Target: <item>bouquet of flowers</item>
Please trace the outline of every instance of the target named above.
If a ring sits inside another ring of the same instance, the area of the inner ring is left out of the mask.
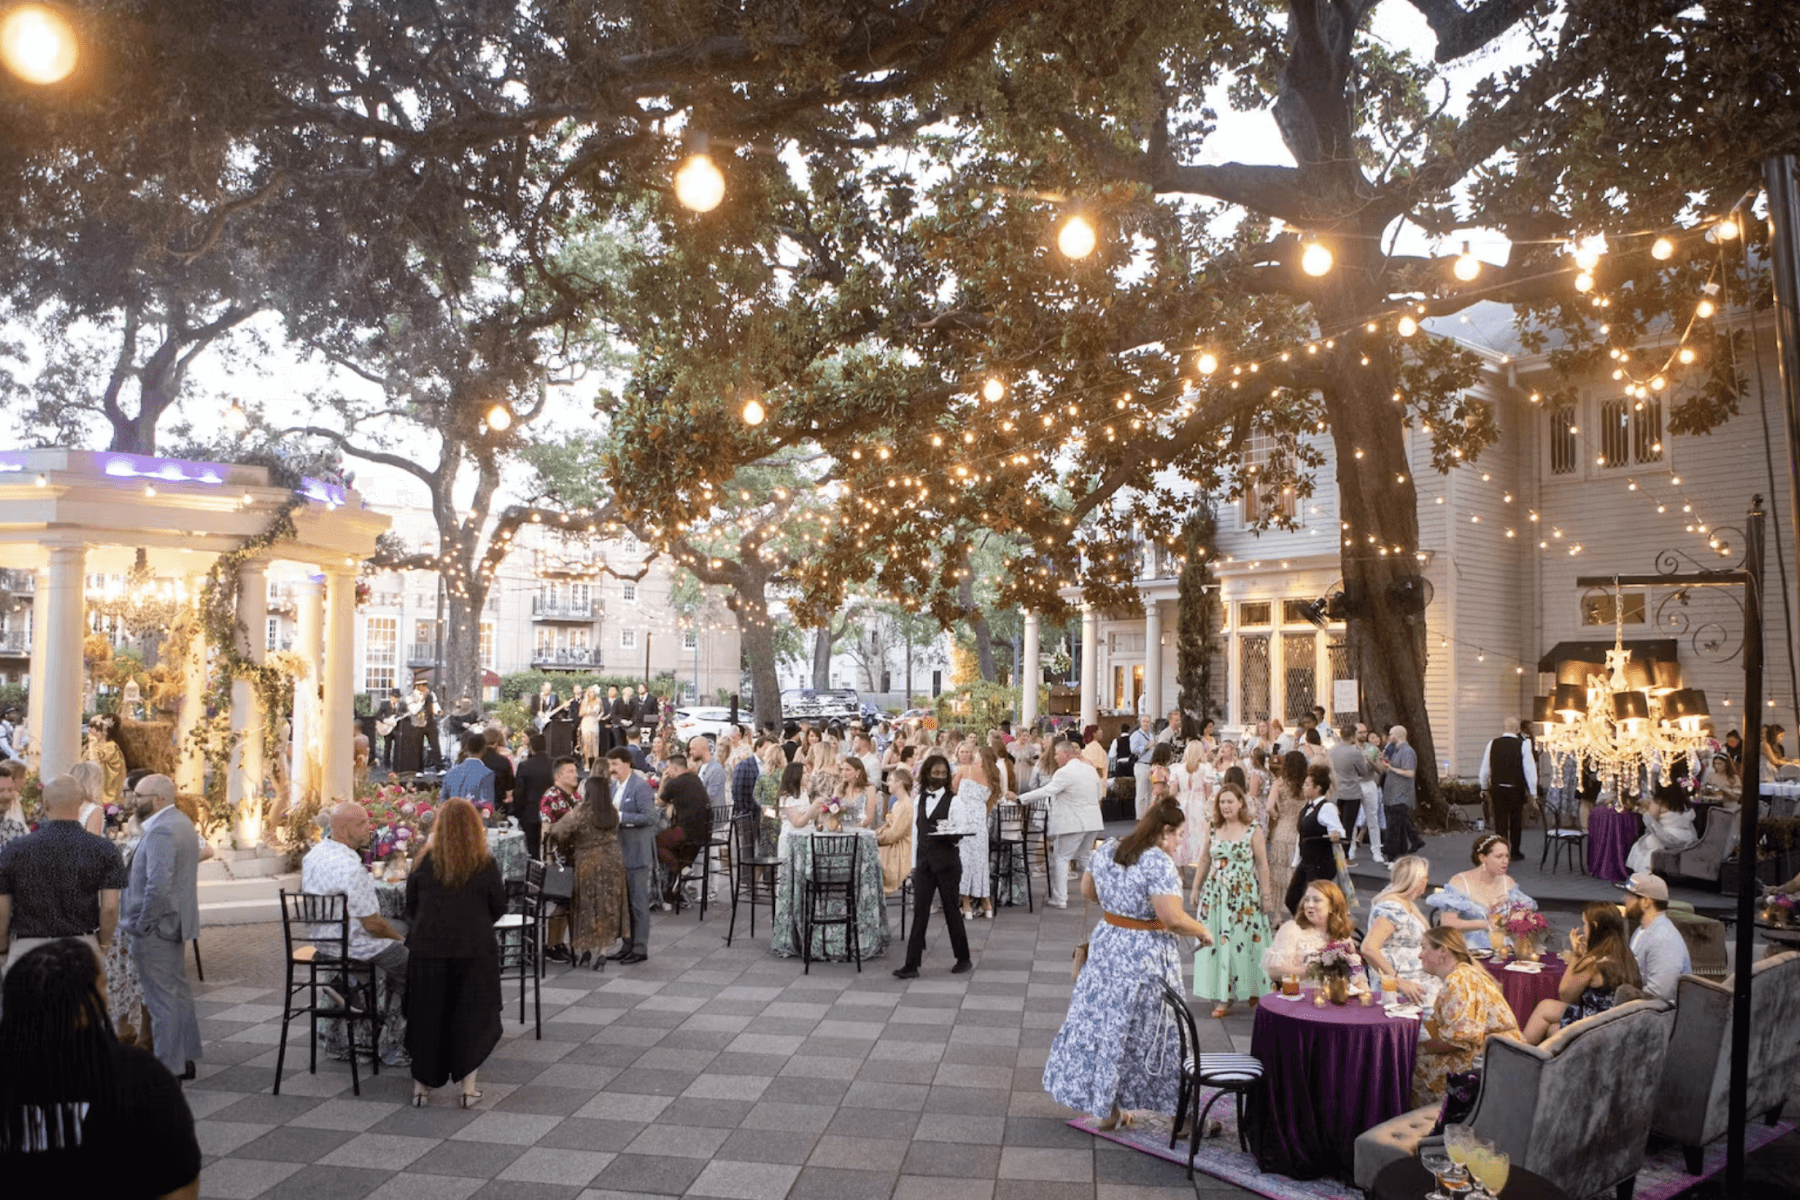
[[[104,827],[108,830],[116,830],[124,828],[127,818],[126,811],[122,805],[115,803],[109,803],[104,806]]]
[[[1767,894],[1764,898],[1762,917],[1764,923],[1784,927],[1792,925],[1794,921],[1795,900],[1792,896],[1779,892]]]
[[[1309,973],[1321,978],[1333,977],[1348,980],[1351,976],[1363,972],[1365,962],[1353,942],[1346,940],[1328,942],[1318,949],[1308,953],[1305,960],[1308,965]]]
[[[1505,901],[1494,908],[1494,917],[1504,933],[1513,938],[1539,938],[1549,931],[1547,921],[1536,908],[1518,901]]]
[[[380,787],[365,803],[370,816],[371,840],[365,856],[370,863],[383,862],[394,857],[411,857],[423,846],[439,805],[433,793],[414,792],[398,785]]]

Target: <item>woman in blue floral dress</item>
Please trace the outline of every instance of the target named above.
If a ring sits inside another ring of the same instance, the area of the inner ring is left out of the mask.
[[[1044,1071],[1044,1088],[1057,1102],[1103,1118],[1100,1129],[1132,1124],[1132,1110],[1143,1109],[1174,1115],[1179,1089],[1180,1052],[1176,1025],[1163,1009],[1162,984],[1182,987],[1176,935],[1192,936],[1209,945],[1212,935],[1182,908],[1180,876],[1173,858],[1185,818],[1179,804],[1165,799],[1149,809],[1126,839],[1107,841],[1094,852],[1081,882],[1083,896],[1102,905],[1102,919],[1090,936],[1089,956],[1076,982],[1068,1015],[1054,1040]]]
[[[1234,783],[1220,786],[1211,805],[1210,830],[1200,838],[1195,882],[1192,891],[1199,917],[1214,933],[1215,943],[1195,952],[1193,994],[1214,1001],[1213,1018],[1224,1018],[1234,1000],[1254,1001],[1265,990],[1266,980],[1261,963],[1272,937],[1267,913],[1273,904],[1266,850],[1262,831],[1251,823],[1246,797]]]

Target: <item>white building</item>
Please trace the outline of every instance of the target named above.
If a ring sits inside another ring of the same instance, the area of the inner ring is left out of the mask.
[[[1487,371],[1467,398],[1494,406],[1501,437],[1475,463],[1442,475],[1431,466],[1429,434],[1408,428],[1408,451],[1418,496],[1422,572],[1435,591],[1425,615],[1430,655],[1425,691],[1441,770],[1470,776],[1507,714],[1530,719],[1533,696],[1546,694],[1555,678],[1538,674],[1539,661],[1562,643],[1613,639],[1611,594],[1583,594],[1576,577],[1655,573],[1664,550],[1671,570],[1735,565],[1743,546],[1737,532],[1723,533],[1724,557],[1710,543],[1726,529],[1741,529],[1753,495],[1763,495],[1766,509],[1765,696],[1775,700],[1764,719],[1796,726],[1792,660],[1794,540],[1778,372],[1770,330],[1761,329],[1762,363],[1743,364],[1750,389],[1739,414],[1709,435],[1668,434],[1666,412],[1683,385],[1638,400],[1605,375],[1582,384],[1577,403],[1551,411],[1535,397],[1563,384],[1543,356],[1520,353],[1508,309],[1486,304],[1440,331],[1464,339],[1487,360]],[[1323,434],[1317,492],[1298,507],[1299,529],[1253,533],[1247,501],[1220,501],[1215,569],[1225,613],[1212,674],[1228,734],[1273,713],[1290,723],[1317,702],[1335,717],[1332,683],[1347,676],[1340,625],[1318,630],[1300,612],[1341,579],[1332,444]],[[1098,612],[1086,619],[1096,669],[1083,711],[1129,715],[1142,694],[1152,712],[1164,713],[1176,703],[1175,630],[1178,566],[1171,556],[1147,553],[1137,584],[1147,615],[1130,619]],[[1718,731],[1740,726],[1743,701],[1742,617],[1729,593],[1670,587],[1629,589],[1623,599],[1626,642],[1670,638],[1688,686],[1705,690]]]

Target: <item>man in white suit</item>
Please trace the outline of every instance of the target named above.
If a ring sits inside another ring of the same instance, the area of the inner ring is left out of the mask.
[[[1069,864],[1073,858],[1078,868],[1084,870],[1094,839],[1103,829],[1101,810],[1101,781],[1091,765],[1082,759],[1075,744],[1067,739],[1058,739],[1054,750],[1057,767],[1048,784],[1017,796],[1020,803],[1031,803],[1040,799],[1049,801],[1047,830],[1052,842],[1047,905],[1066,909]]]
[[[199,926],[197,895],[198,839],[193,823],[175,806],[175,786],[166,775],[149,775],[134,788],[141,814],[147,800],[154,811],[142,822],[143,836],[131,862],[120,928],[129,936],[154,1040],[156,1057],[177,1077],[194,1079],[194,1062],[201,1057],[201,1044],[192,995],[185,971],[185,943],[197,937]]]

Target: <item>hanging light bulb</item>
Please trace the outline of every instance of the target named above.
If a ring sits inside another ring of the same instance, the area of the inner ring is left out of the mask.
[[[1217,371],[1220,364],[1216,355],[1209,351],[1200,353],[1196,361],[1197,370],[1204,376],[1209,376]]]
[[[1000,401],[1005,393],[1005,384],[997,377],[990,376],[986,381],[983,387],[982,392],[984,399],[991,403]]]
[[[73,27],[61,14],[48,7],[37,4],[25,4],[11,9],[0,21],[0,62],[17,77],[29,83],[45,86],[60,82],[72,73],[79,59],[79,44]]]
[[[753,427],[761,425],[766,417],[766,411],[762,403],[757,398],[753,397],[745,402],[741,411],[743,421],[748,425]]]
[[[1673,241],[1666,237],[1658,237],[1653,243],[1651,250],[1652,257],[1659,261],[1666,261],[1672,257],[1675,249]]]
[[[503,432],[510,428],[514,416],[506,406],[499,404],[495,404],[488,409],[485,415],[485,422],[488,428],[496,433]]]
[[[228,430],[235,434],[242,434],[247,427],[248,421],[247,413],[239,399],[233,399],[223,414],[223,421]]]
[[[1573,243],[1573,254],[1576,262],[1582,271],[1592,273],[1600,258],[1608,249],[1604,234],[1596,234]]]
[[[1057,236],[1058,247],[1062,254],[1071,259],[1078,260],[1087,257],[1097,247],[1097,232],[1089,219],[1078,213],[1069,216],[1060,227]]]
[[[1587,293],[1593,289],[1595,282],[1592,274],[1585,270],[1575,276],[1574,286],[1578,293]]]
[[[1416,320],[1410,315],[1402,315],[1397,322],[1396,327],[1397,332],[1403,337],[1410,337],[1417,333],[1419,326]]]
[[[1464,282],[1470,282],[1477,278],[1480,272],[1482,263],[1472,254],[1469,241],[1464,241],[1462,253],[1454,262],[1453,273],[1457,279]]]
[[[677,199],[690,210],[703,213],[711,211],[721,203],[725,192],[725,178],[705,150],[705,139],[700,138],[696,140],[697,151],[685,160],[674,176],[674,182]]]
[[[1727,217],[1716,223],[1715,232],[1719,240],[1724,241],[1736,240],[1740,233],[1740,228],[1737,222],[1732,217]]]
[[[1695,352],[1692,348],[1684,347],[1678,352],[1677,359],[1684,364],[1691,364],[1697,357]]]
[[[1703,319],[1709,318],[1713,316],[1716,310],[1713,302],[1709,299],[1703,298],[1698,303],[1695,310],[1696,316]]]
[[[1321,277],[1330,272],[1334,264],[1334,257],[1330,249],[1320,242],[1314,241],[1304,245],[1300,261],[1303,272],[1312,277]]]

